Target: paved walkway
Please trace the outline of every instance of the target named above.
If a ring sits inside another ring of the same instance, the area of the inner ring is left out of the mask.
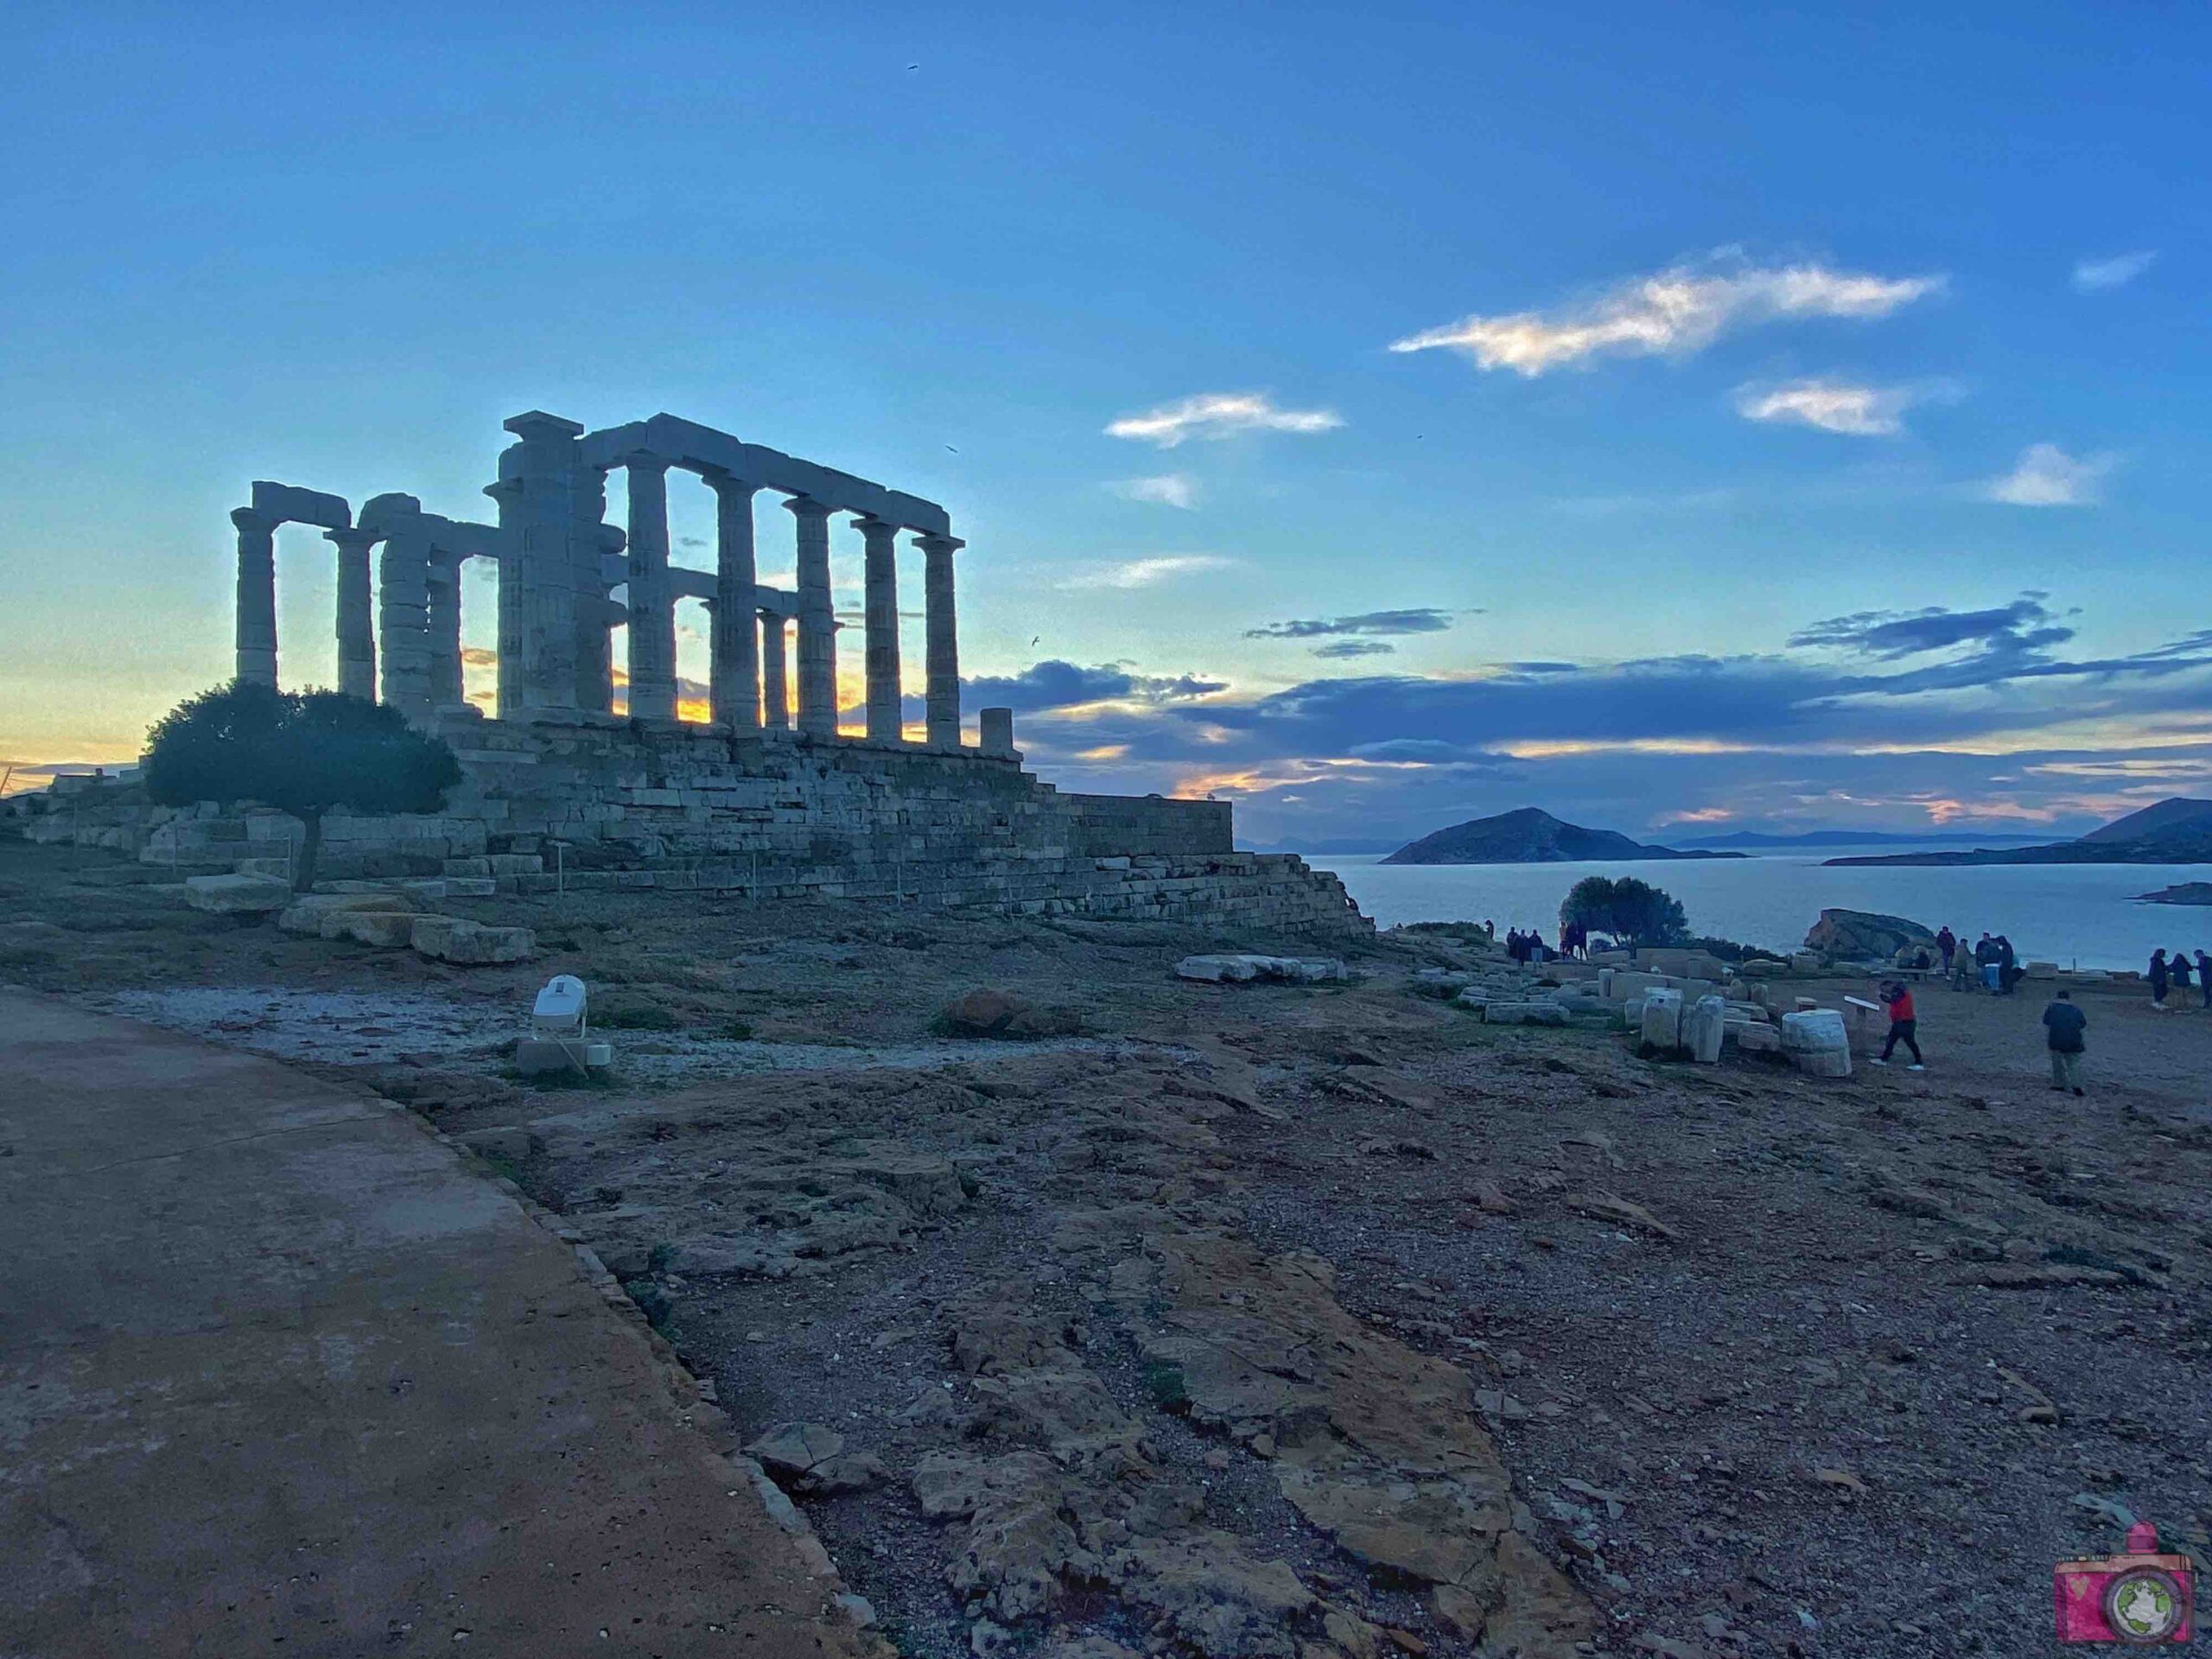
[[[825,1586],[689,1414],[693,1400],[640,1333],[601,1300],[572,1252],[447,1148],[388,1109],[264,1060],[27,995],[0,990],[0,1656],[20,1659],[89,1656],[647,1655],[853,1656],[861,1645],[847,1627],[819,1618]]]

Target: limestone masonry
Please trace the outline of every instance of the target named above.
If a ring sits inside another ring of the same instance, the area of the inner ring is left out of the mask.
[[[1291,856],[1235,853],[1227,802],[1064,794],[1021,770],[1010,709],[981,709],[976,745],[963,736],[951,521],[938,505],[664,414],[599,431],[536,410],[505,423],[516,440],[499,458],[494,524],[442,518],[404,493],[372,496],[356,514],[344,496],[262,480],[237,512],[236,672],[241,680],[276,683],[275,534],[287,522],[319,526],[336,550],[339,689],[390,703],[454,746],[465,775],[439,816],[326,819],[325,873],[333,877],[422,875],[513,891],[706,887],[760,897],[849,896],[1058,913],[1185,918],[1288,931],[1368,928],[1338,880]],[[300,830],[283,814],[218,804],[174,812],[67,780],[48,796],[12,806],[34,836],[124,846],[151,861],[208,871],[283,854]],[[831,529],[842,514],[858,532],[863,563],[865,736],[839,732]],[[460,573],[471,558],[498,569],[497,718],[487,718],[463,696]],[[903,722],[897,560],[902,535],[922,554],[925,683],[922,741],[908,741]],[[671,467],[696,474],[716,494],[716,561],[711,574],[671,564],[665,477]],[[711,615],[710,720],[678,720],[674,607],[683,596],[703,600]],[[757,582],[754,500],[772,493],[794,521],[795,592]],[[627,528],[605,524],[607,474],[626,472]],[[618,715],[611,630],[626,629],[626,709]],[[796,711],[787,693],[791,626],[796,630]]]

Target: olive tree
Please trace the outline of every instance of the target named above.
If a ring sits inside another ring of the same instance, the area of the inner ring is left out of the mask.
[[[186,700],[150,730],[143,777],[150,798],[163,804],[252,800],[298,817],[305,828],[293,879],[296,891],[313,884],[326,811],[343,808],[369,814],[437,811],[461,774],[457,759],[443,741],[416,731],[393,707],[335,691],[286,692],[268,685],[238,680]]]
[[[1687,918],[1681,904],[1662,890],[1637,879],[1590,876],[1577,881],[1560,906],[1561,927],[1574,923],[1636,946],[1665,945],[1687,937]]]

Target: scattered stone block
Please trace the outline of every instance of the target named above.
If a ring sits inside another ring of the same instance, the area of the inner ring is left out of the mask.
[[[421,915],[415,917],[410,942],[416,952],[425,957],[457,964],[474,965],[505,963],[525,960],[534,953],[534,936],[530,929],[518,926],[493,926],[443,916]]]
[[[1257,980],[1274,980],[1304,983],[1347,980],[1350,976],[1344,963],[1338,958],[1301,958],[1273,957],[1245,953],[1198,954],[1180,959],[1175,969],[1179,977],[1212,982],[1247,982]]]
[[[405,911],[354,911],[334,912],[327,919],[336,931],[325,935],[378,948],[402,948],[412,944],[415,927],[420,921],[439,919]]]
[[[1848,1078],[1852,1074],[1851,1048],[1841,1014],[1833,1009],[1814,1008],[1785,1014],[1781,1022],[1781,1048],[1796,1069],[1809,1075]]]
[[[1719,1063],[1726,1036],[1726,1012],[1725,999],[1710,994],[1699,999],[1684,1014],[1681,1020],[1681,1041],[1694,1062],[1710,1065]]]
[[[218,914],[264,914],[284,909],[293,899],[292,889],[284,880],[266,875],[232,874],[188,877],[184,883],[187,902],[197,910]]]
[[[1639,1029],[1643,1043],[1660,1051],[1670,1051],[1681,1046],[1683,999],[1680,991],[1667,987],[1655,987],[1645,993]]]
[[[1782,1035],[1777,1027],[1764,1022],[1729,1022],[1725,1035],[1735,1041],[1739,1050],[1745,1052],[1773,1052],[1781,1051]]]
[[[981,988],[963,994],[941,1009],[934,1023],[938,1033],[955,1037],[1025,1039],[1071,1034],[1080,1030],[1081,1021],[1070,1011],[1039,1007],[1016,993],[995,988]]]
[[[304,935],[321,935],[324,919],[346,912],[404,911],[407,904],[396,894],[381,893],[334,894],[316,893],[296,896],[277,917],[276,925],[283,931]]]
[[[1494,1001],[1485,1004],[1485,1020],[1493,1024],[1564,1026],[1568,1023],[1567,1011],[1554,1001],[1532,1001],[1510,1002]]]

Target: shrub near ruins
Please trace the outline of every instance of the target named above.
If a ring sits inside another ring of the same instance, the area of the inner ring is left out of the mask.
[[[156,803],[179,807],[201,801],[264,803],[299,818],[305,828],[295,868],[294,887],[303,892],[313,885],[325,813],[342,808],[366,814],[437,811],[461,774],[458,760],[443,741],[416,732],[396,708],[327,690],[288,692],[258,683],[235,681],[186,701],[156,724],[149,733],[143,781]]]

